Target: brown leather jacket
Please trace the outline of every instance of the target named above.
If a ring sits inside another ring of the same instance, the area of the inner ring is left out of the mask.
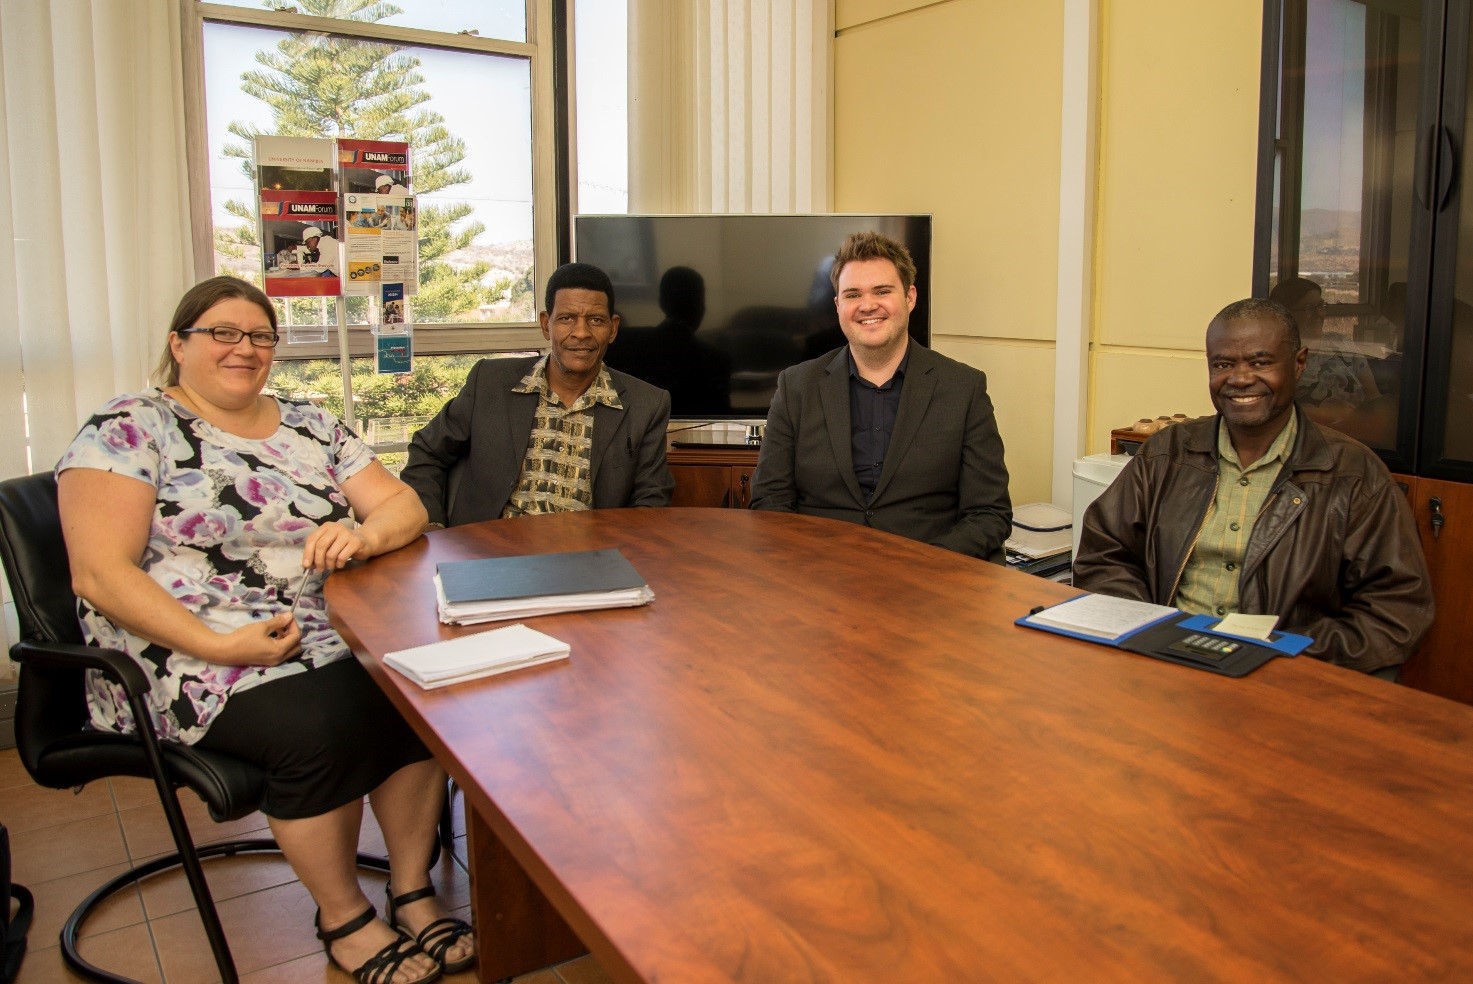
[[[1317,425],[1299,413],[1297,440],[1254,526],[1239,579],[1241,612],[1279,615],[1281,629],[1314,638],[1305,654],[1365,672],[1404,663],[1433,621],[1433,603],[1425,561],[1408,503],[1380,460],[1364,444]],[[1173,426],[1151,438],[1120,475],[1085,512],[1073,584],[1089,591],[1169,605],[1217,485],[1217,415]]]

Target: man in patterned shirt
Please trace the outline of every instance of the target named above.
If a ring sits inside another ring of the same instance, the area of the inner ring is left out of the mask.
[[[1206,337],[1210,395],[1219,415],[1167,428],[1151,438],[1085,514],[1073,584],[1086,590],[1220,616],[1233,612],[1277,615],[1282,629],[1313,638],[1306,654],[1363,671],[1393,676],[1432,623],[1433,606],[1426,566],[1409,506],[1385,467],[1369,448],[1308,418],[1293,399],[1308,356],[1290,312],[1275,301],[1249,299],[1229,305],[1210,324]]]
[[[486,358],[474,366],[463,389],[412,439],[402,479],[419,493],[433,527],[538,513],[632,506],[667,506],[674,484],[666,462],[666,432],[670,410],[669,393],[604,365],[603,356],[619,331],[612,282],[600,268],[575,262],[558,268],[549,279],[541,325],[550,350],[540,358]]]

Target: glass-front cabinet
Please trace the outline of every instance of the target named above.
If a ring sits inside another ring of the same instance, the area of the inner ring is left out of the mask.
[[[1307,414],[1374,447],[1407,491],[1431,574],[1437,610],[1433,629],[1403,669],[1403,683],[1473,704],[1473,606],[1466,601],[1473,592],[1473,181],[1470,54],[1473,50],[1473,0],[1266,0],[1254,293],[1282,301],[1295,315],[1310,356],[1297,396]]]
[[[1473,482],[1473,196],[1463,179],[1470,166],[1469,52],[1473,45],[1469,0],[1269,0],[1266,18],[1264,100],[1255,291],[1282,301],[1294,312],[1310,355],[1298,398],[1309,415],[1376,448],[1395,472]]]

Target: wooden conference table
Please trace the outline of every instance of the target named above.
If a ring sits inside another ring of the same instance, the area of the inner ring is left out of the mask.
[[[537,896],[539,890],[616,981],[711,982],[1473,979],[1473,709],[1304,658],[1277,660],[1239,681],[1013,625],[1014,617],[1072,594],[1068,588],[857,526],[796,516],[713,509],[610,510],[502,521],[442,531],[328,580],[332,620],[461,786],[472,811],[482,980],[493,980],[580,951]],[[657,592],[652,606],[527,620],[572,645],[571,660],[425,693],[380,664],[384,653],[464,632],[437,623],[430,576],[437,560],[619,547]]]

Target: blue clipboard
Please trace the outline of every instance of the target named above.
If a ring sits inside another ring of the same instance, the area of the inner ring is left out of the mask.
[[[1215,628],[1219,618],[1211,615],[1188,615],[1174,610],[1165,615],[1118,637],[1108,638],[1087,635],[1033,621],[1034,611],[1016,620],[1015,624],[1106,646],[1231,677],[1244,676],[1278,656],[1294,657],[1313,642],[1309,637],[1287,633],[1273,633],[1268,641],[1230,633],[1218,632]],[[1241,641],[1244,645],[1237,653],[1220,661],[1208,661],[1174,647],[1179,640],[1196,632]]]

